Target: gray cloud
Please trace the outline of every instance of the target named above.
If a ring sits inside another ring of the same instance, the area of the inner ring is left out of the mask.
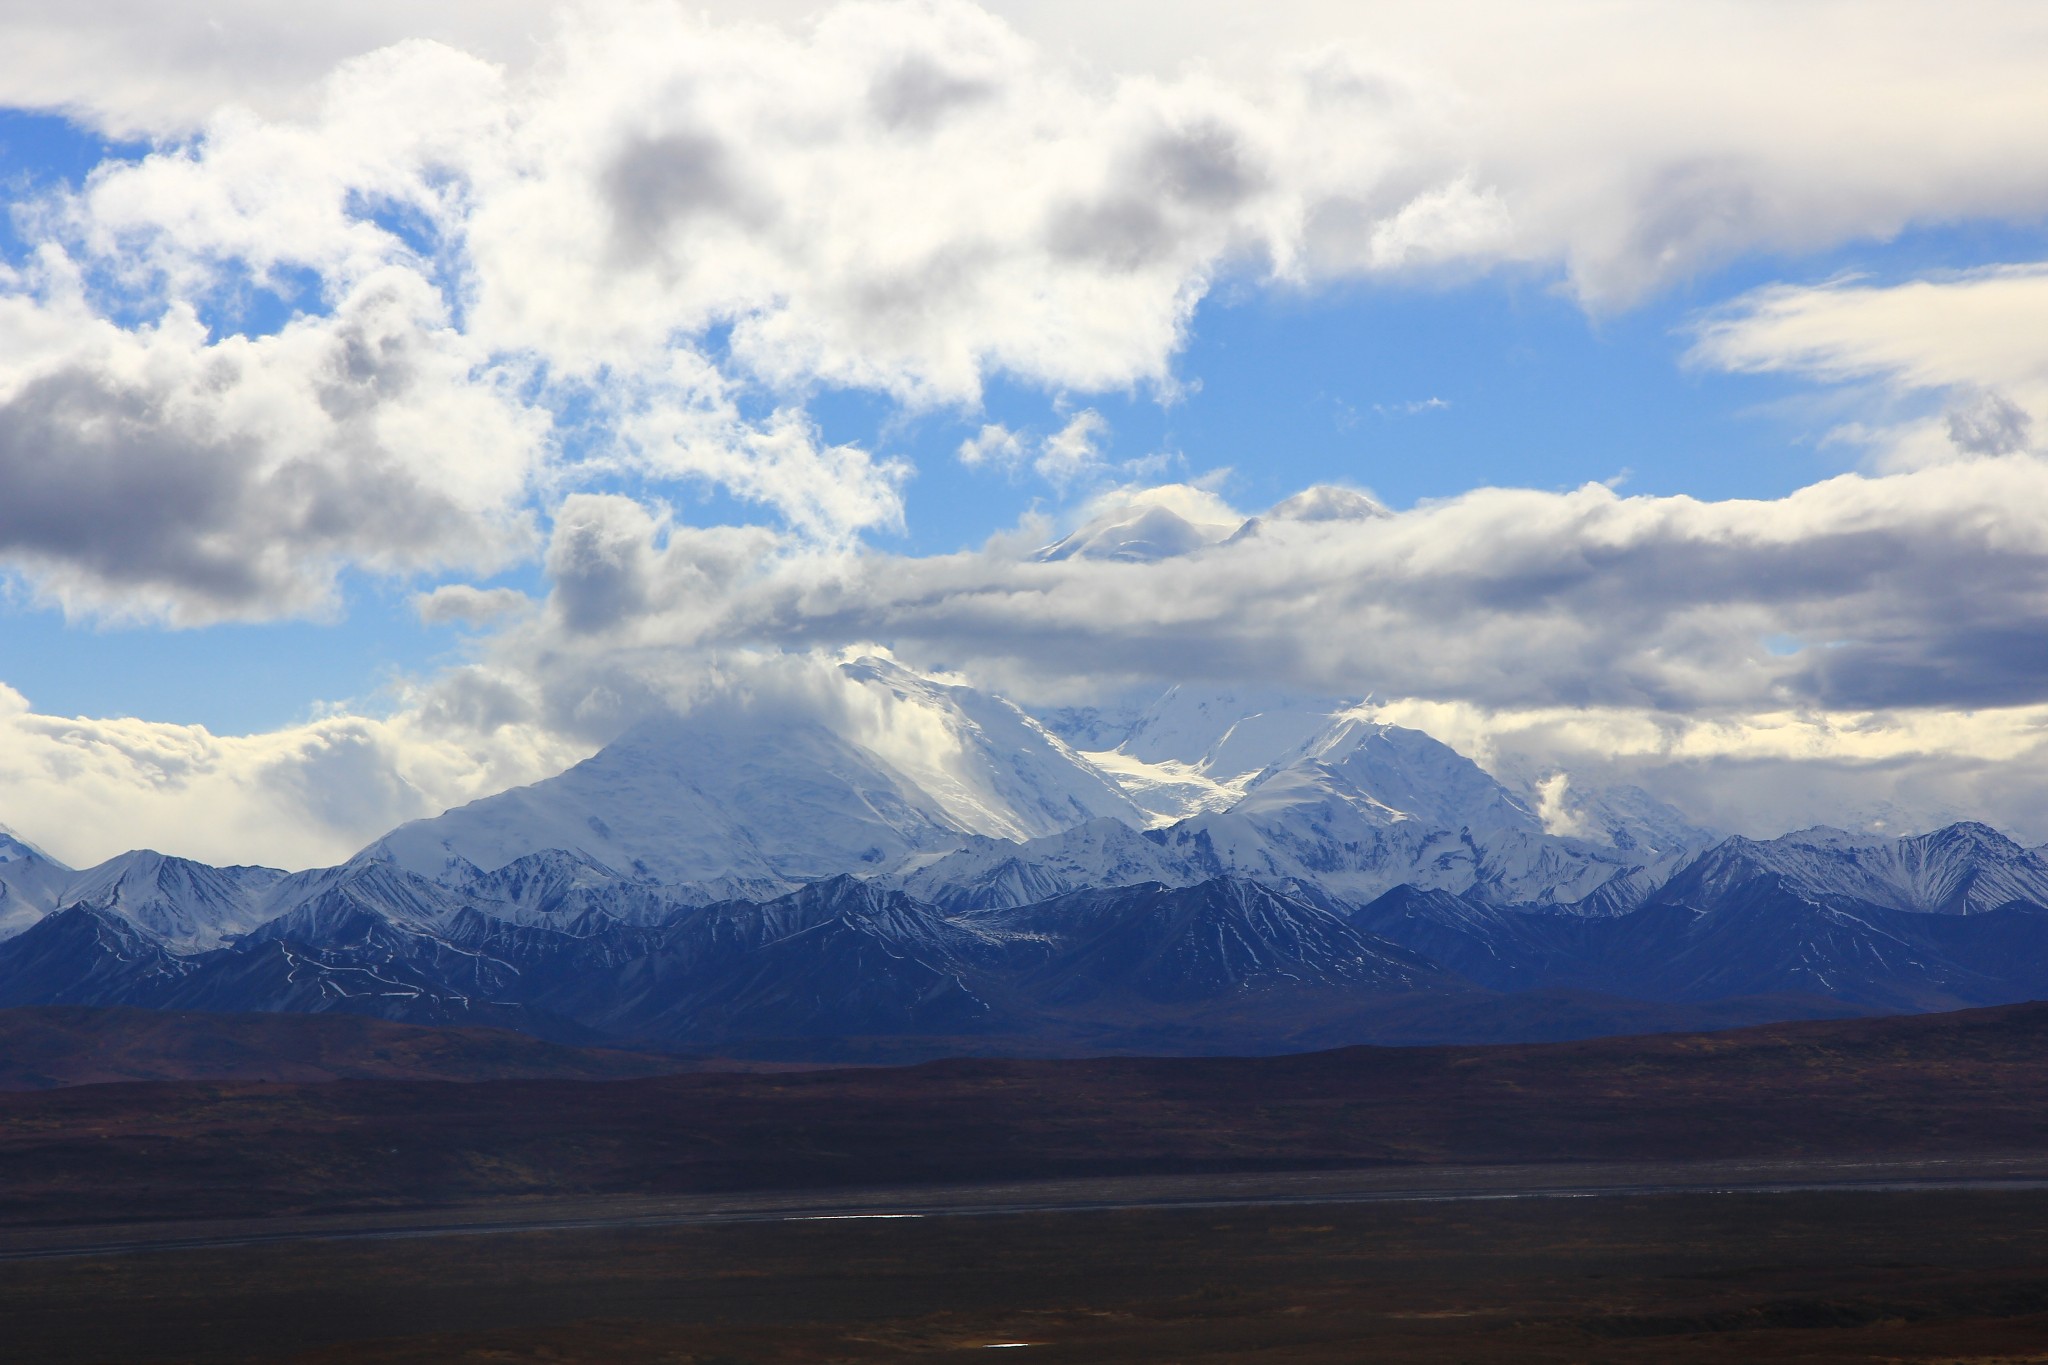
[[[1053,256],[1070,261],[1090,262],[1125,272],[1136,271],[1163,258],[1177,238],[1168,219],[1152,202],[1134,196],[1118,194],[1098,201],[1072,201],[1055,207],[1047,218],[1046,243]]]
[[[613,218],[613,248],[621,258],[638,264],[666,255],[678,230],[706,220],[720,220],[742,227],[759,229],[772,217],[772,203],[744,178],[729,148],[711,136],[691,131],[631,139],[613,158],[599,180]]]
[[[1204,122],[1160,133],[1138,151],[1129,175],[1153,195],[1203,210],[1223,210],[1235,207],[1269,186],[1272,176],[1247,150],[1238,131],[1217,122]]]
[[[446,497],[414,480],[405,468],[372,448],[349,451],[330,464],[306,458],[268,466],[259,440],[183,422],[167,410],[170,396],[120,385],[81,366],[32,380],[0,408],[0,557],[21,564],[62,598],[132,597],[143,602],[175,602],[170,614],[192,618],[262,616],[316,607],[327,599],[340,564],[350,559],[431,560],[458,547],[450,543],[473,520]]]
[[[928,132],[957,111],[986,102],[995,96],[998,87],[988,79],[960,74],[927,55],[913,54],[877,77],[869,88],[869,104],[876,117],[886,126],[898,130]]]
[[[570,498],[558,512],[545,563],[554,585],[551,600],[569,631],[583,633],[603,629],[644,610],[648,602],[650,572],[659,552],[652,542],[658,531],[657,523],[637,502],[617,497],[581,495]]]
[[[262,573],[230,536],[245,496],[244,476],[257,455],[251,440],[210,442],[165,429],[161,396],[116,388],[101,376],[76,368],[32,380],[0,409],[0,552],[41,562],[66,564],[112,585],[184,589],[228,607],[251,601],[263,591]]]
[[[1216,249],[1203,238],[1235,231],[1229,215],[1272,187],[1275,175],[1246,145],[1244,135],[1220,121],[1204,119],[1186,125],[1151,129],[1115,156],[1103,190],[1094,195],[1069,198],[1052,206],[1046,219],[1045,241],[1054,257],[1129,272],[1170,264],[1178,254],[1190,250],[1206,255]]]
[[[1497,707],[1617,706],[1691,715],[1762,708],[1975,707],[2048,701],[2048,532],[2031,509],[2048,503],[2048,462],[2018,456],[1883,478],[1844,477],[1771,503],[1701,503],[1682,498],[1624,498],[1599,485],[1564,494],[1490,489],[1404,513],[1314,521],[1268,516],[1253,533],[1151,563],[1032,559],[1004,542],[978,553],[918,559],[872,553],[820,562],[800,556],[759,561],[715,594],[661,585],[688,567],[664,557],[633,561],[654,575],[632,637],[685,648],[834,646],[875,639],[916,657],[946,660],[1026,690],[1174,679],[1260,680],[1337,694],[1426,697]]]
[[[478,379],[446,337],[420,330],[400,286],[370,281],[328,318],[300,321],[270,339],[213,342],[175,311],[153,330],[125,335],[50,311],[34,318],[61,341],[51,354],[10,354],[19,379],[0,401],[0,560],[69,612],[199,623],[323,611],[333,605],[339,573],[350,564],[395,576],[437,568],[484,569],[501,565],[525,549],[528,532],[517,505],[537,441],[530,417]]]
[[[1959,450],[1978,455],[2004,455],[2027,449],[2033,420],[2026,411],[1998,393],[1984,391],[1950,409],[1944,418],[1949,440]]]
[[[428,625],[478,625],[519,614],[531,608],[534,602],[523,593],[513,588],[482,589],[462,584],[449,584],[415,596],[414,606],[422,622]]]

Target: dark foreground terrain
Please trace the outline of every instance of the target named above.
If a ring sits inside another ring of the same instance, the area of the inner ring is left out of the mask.
[[[2048,1004],[1541,1046],[1343,1050],[1276,1058],[946,1061],[915,1067],[571,1079],[126,1082],[0,1094],[0,1358],[50,1362],[151,1360],[848,1362],[964,1358],[1007,1342],[1026,1359],[1077,1361],[2048,1361]]]
[[[941,1061],[913,1067],[747,1074],[700,1073],[625,1080],[341,1081],[322,1084],[195,1082],[115,1084],[0,1095],[0,1225],[401,1208],[497,1200],[1164,1174],[1582,1161],[2005,1155],[2048,1152],[2048,1004],[1943,1014],[1779,1025],[1718,1033],[1495,1047],[1365,1048],[1274,1058]]]
[[[498,1028],[417,1026],[352,1014],[213,1013],[118,1007],[42,1006],[0,1009],[0,1090],[48,1089],[74,1085],[197,1079],[305,1083],[350,1079],[469,1081],[504,1079],[613,1079],[667,1074],[699,1066],[674,1057],[597,1048],[567,1047]]]
[[[2048,1192],[2034,1190],[1617,1195],[1571,1199],[1168,1209],[564,1231],[365,1242],[321,1242],[0,1264],[0,1310],[11,1360],[38,1361],[540,1362],[863,1362],[988,1359],[988,1347],[1013,1342],[1018,1359],[1054,1362],[1685,1362],[1780,1361],[2015,1362],[2048,1359]]]

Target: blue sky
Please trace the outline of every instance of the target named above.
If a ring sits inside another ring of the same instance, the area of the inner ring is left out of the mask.
[[[681,704],[771,658],[878,645],[1045,705],[1137,694],[1183,680],[1373,696],[1499,763],[1639,781],[1706,819],[1777,803],[1848,821],[2037,809],[2024,764],[2048,744],[2048,687],[2031,644],[2048,625],[2048,332],[2048,18],[2036,5],[1976,0],[1958,20],[1919,4],[1354,4],[1282,0],[1252,24],[1227,3],[918,0],[748,5],[371,4],[285,21],[259,0],[142,12],[101,0],[0,24],[0,733],[0,822],[42,807],[235,854],[275,838],[309,859],[413,814],[560,767],[650,704]],[[1309,523],[1177,564],[1040,566],[1007,532],[1032,518],[1046,537],[1169,508],[1194,540],[1320,483],[1369,490],[1391,514]],[[240,813],[211,824],[178,813],[201,793]]]

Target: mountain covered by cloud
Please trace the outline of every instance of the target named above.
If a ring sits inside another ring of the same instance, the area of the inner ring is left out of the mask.
[[[1139,715],[1118,748],[1084,754],[1007,700],[868,654],[841,660],[820,672],[758,678],[752,690],[649,718],[568,771],[385,832],[353,859],[442,886],[475,891],[536,858],[561,860],[572,885],[671,888],[667,895],[708,897],[793,887],[846,872],[912,888],[939,902],[986,895],[992,869],[1029,865],[1028,884],[1072,891],[1152,879],[1183,886],[1227,874],[1359,904],[1405,882],[1511,903],[1571,903],[1636,874],[1661,874],[1715,837],[1644,797],[1610,826],[1560,829],[1541,792],[1512,790],[1446,744],[1343,703],[1174,689]],[[120,915],[180,950],[245,933],[322,885],[324,874],[209,868],[152,852],[124,855],[68,880],[45,855],[23,844],[10,877],[25,905],[85,904]],[[1164,810],[1151,771],[1201,773],[1202,795]],[[187,912],[151,909],[168,898]]]

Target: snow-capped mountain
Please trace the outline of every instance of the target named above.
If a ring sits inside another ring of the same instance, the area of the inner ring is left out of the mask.
[[[1698,845],[1685,842],[1651,845],[1652,830],[1617,825],[1622,841],[1556,837],[1527,802],[1465,757],[1421,732],[1380,723],[1356,709],[1324,715],[1309,739],[1244,782],[1242,795],[1224,810],[1201,813],[1143,834],[1090,824],[1019,846],[978,843],[915,870],[904,881],[919,894],[951,906],[974,898],[1017,905],[1026,898],[1147,879],[1183,886],[1221,875],[1237,875],[1358,906],[1401,884],[1454,891],[1494,904],[1574,904],[1621,878],[1614,900],[1587,907],[1600,914],[1633,907]],[[1158,725],[1148,736],[1149,753],[1228,754],[1245,727],[1236,706],[1169,698],[1179,705],[1177,723]],[[1274,716],[1268,738],[1304,727],[1312,709],[1250,711],[1258,722]]]
[[[175,951],[202,950],[218,946],[224,940],[247,932],[271,917],[269,893],[287,876],[280,870],[256,867],[218,867],[138,849],[78,873],[63,887],[62,905],[80,906],[116,916],[146,932]]]
[[[950,909],[1021,906],[1077,890],[1155,882],[1173,886],[1192,884],[1215,874],[1215,868],[1169,848],[1159,831],[1141,831],[1106,817],[1023,844],[977,838],[943,857],[913,867],[898,875],[899,883],[912,894]]]
[[[1438,740],[1317,699],[1278,694],[1169,692],[1143,713],[1114,754],[1080,754],[1009,703],[877,657],[847,662],[841,672],[873,706],[847,723],[852,738],[810,721],[722,713],[651,720],[565,775],[396,830],[367,853],[479,899],[507,901],[510,917],[552,923],[541,899],[589,910],[622,885],[685,887],[640,907],[641,920],[675,903],[774,895],[800,882],[845,872],[880,877],[941,905],[1017,905],[1076,890],[1154,881],[1177,887],[1232,874],[1355,905],[1404,883],[1470,894],[1491,903],[1573,904],[1608,888],[1593,913],[1632,909],[1699,842],[1682,819],[1643,796],[1636,812],[1609,804],[1600,838],[1557,837],[1526,800]],[[1116,757],[1153,771],[1172,764],[1226,795],[1213,809],[1161,826],[1114,785]],[[546,854],[559,861],[515,875],[516,864]],[[489,884],[501,871],[520,886]]]
[[[1320,735],[1252,780],[1242,800],[1225,812],[1194,817],[1166,831],[1168,847],[1206,854],[1232,873],[1277,883],[1312,886],[1351,904],[1364,904],[1400,883],[1459,892],[1492,903],[1572,903],[1643,861],[1627,852],[1550,835],[1524,802],[1468,759],[1419,731],[1383,724],[1355,712],[1338,715]]]
[[[1685,905],[1713,905],[1757,882],[1770,881],[1786,891],[1822,904],[1872,905],[1907,911],[1953,914],[1979,913],[2013,903],[2048,904],[2048,852],[2026,849],[1985,824],[1965,822],[1919,836],[1899,838],[1855,834],[1821,825],[1766,841],[1730,838],[1695,860],[1658,893],[1659,901]]]
[[[1142,825],[1147,816],[1116,783],[1013,703],[962,684],[924,676],[894,661],[870,655],[841,664],[840,673],[862,687],[856,695],[879,702],[872,728],[856,732],[866,748],[932,799],[955,828],[970,834],[1020,841],[1044,836],[1104,816]]]
[[[1287,527],[1288,523],[1380,520],[1390,516],[1388,509],[1364,493],[1333,485],[1313,486],[1248,519],[1233,512],[1210,492],[1184,485],[1165,485],[1098,504],[1090,518],[1073,532],[1039,551],[1038,558],[1048,562],[1078,558],[1147,563],[1196,553],[1213,545],[1233,542]]]
[[[1607,917],[1527,913],[1488,907],[1448,893],[1401,887],[1353,914],[1353,922],[1481,984],[1503,990],[1566,989],[1663,1002],[1746,998],[1838,1001],[1887,1010],[1941,1009],[2040,998],[2048,989],[2048,905],[2015,905],[1967,916],[1850,903],[1823,904],[1789,890],[1773,875],[1734,884],[1708,906],[1657,900],[1631,912]]]
[[[1711,1018],[1805,1017],[1845,1009],[1928,1009],[2036,998],[2048,989],[2048,905],[2018,902],[1964,914],[1938,912],[1960,886],[1995,882],[1968,869],[1972,848],[1995,869],[2013,850],[1964,826],[1916,842],[1947,853],[1951,894],[1916,911],[1798,894],[1777,871],[1721,882],[1710,904],[1662,898],[1605,918],[1489,903],[1446,890],[1402,885],[1364,906],[1239,875],[1054,889],[1045,859],[989,863],[1000,843],[983,839],[950,857],[981,860],[982,887],[941,877],[950,905],[873,877],[827,877],[777,897],[698,904],[667,898],[669,889],[611,880],[584,864],[543,856],[477,879],[503,900],[427,880],[377,858],[277,880],[268,890],[276,917],[210,950],[178,949],[115,909],[73,903],[0,945],[0,1005],[65,1003],[215,1010],[353,1011],[424,1023],[493,1023],[560,1039],[599,1039],[778,1056],[869,1056],[1044,1048],[1240,1051],[1370,1040],[1405,1017],[1435,1019],[1433,1037],[1453,1036],[1463,1011],[1488,1035],[1573,1036],[1644,1016],[1639,1002],[1712,1002]],[[1163,835],[1101,819],[1069,843],[1125,877],[1177,856]],[[1540,1002],[1494,1009],[1495,992],[1563,992],[1560,1016]],[[217,891],[204,877],[168,874],[124,884]],[[1710,851],[1697,865],[1723,867],[1744,849]],[[1691,1017],[1681,1009],[1656,1016],[1675,1027]]]
[[[1057,714],[1063,733],[1088,739],[1081,756],[1110,776],[1163,827],[1193,816],[1257,808],[1250,789],[1260,783],[1270,805],[1291,780],[1267,772],[1327,759],[1309,750],[1356,742],[1375,721],[1366,707],[1284,690],[1174,688],[1130,712],[1070,710]],[[1536,781],[1507,779],[1483,771],[1431,739],[1424,771],[1403,777],[1392,754],[1384,752],[1364,786],[1378,803],[1448,830],[1463,828],[1477,811],[1443,809],[1459,805],[1458,784],[1471,784],[1483,802],[1504,800],[1518,809],[1508,826],[1526,833],[1556,835],[1617,853],[1603,862],[1639,865],[1649,876],[1617,881],[1607,893],[1616,908],[1631,908],[1688,853],[1709,846],[1719,837],[1638,788],[1575,786],[1563,773],[1545,773]]]
[[[780,708],[721,707],[646,720],[593,757],[556,777],[399,828],[373,846],[372,854],[434,880],[463,885],[528,855],[558,849],[617,877],[640,882],[783,886],[849,871],[884,872],[915,854],[948,850],[972,835],[1009,839],[1033,837],[1102,815],[1141,821],[1142,815],[1113,784],[1017,707],[972,689],[919,676],[884,658],[850,660],[839,670],[848,685],[843,731]]]
[[[1389,519],[1392,515],[1388,508],[1366,493],[1336,485],[1323,484],[1311,486],[1275,504],[1264,513],[1248,521],[1238,534],[1254,532],[1262,526],[1292,522],[1373,521]]]
[[[1349,708],[1337,700],[1279,691],[1232,689],[1202,690],[1176,684],[1145,709],[1117,747],[1119,751],[1144,763],[1176,762],[1222,781],[1253,775],[1303,747],[1330,727],[1332,716]]]
[[[1176,685],[1139,712],[1113,743],[1084,754],[1085,759],[1109,775],[1159,823],[1229,808],[1242,798],[1247,783],[1263,769],[1303,745],[1327,727],[1344,705],[1336,701],[1280,692],[1233,689],[1202,690]]]
[[[174,953],[159,939],[117,915],[80,906],[54,911],[0,945],[0,1007],[53,1004],[90,1005],[153,1003],[197,968],[193,960]]]
[[[64,888],[75,874],[67,867],[0,826],[0,940],[27,929],[59,903]]]
[[[1043,959],[1025,968],[1024,981],[1040,986],[1060,1006],[1131,996],[1155,1004],[1178,1004],[1263,990],[1295,991],[1325,989],[1404,991],[1445,984],[1442,970],[1391,943],[1371,937],[1323,908],[1242,879],[1216,878],[1185,888],[1152,884],[1076,892],[1028,907],[980,912],[960,920],[999,941],[1026,945],[1026,957]]]
[[[1378,722],[1357,711],[1338,715],[1299,748],[1255,777],[1239,810],[1246,815],[1265,819],[1292,806],[1306,787],[1317,792],[1343,791],[1378,815],[1447,830],[1467,830],[1480,837],[1505,833],[1543,834],[1543,823],[1520,798],[1466,757],[1423,732]]]
[[[914,851],[943,844],[958,835],[934,802],[822,724],[733,716],[649,719],[567,773],[395,829],[374,846],[374,853],[431,879],[462,881],[542,850],[560,849],[639,881],[690,882],[730,875],[806,879],[862,867],[880,870]]]
[[[1100,506],[1088,521],[1060,540],[1038,551],[1039,560],[1054,562],[1074,558],[1146,563],[1187,555],[1227,540],[1245,524],[1241,516],[1229,513],[1215,497],[1196,489],[1170,485],[1145,491],[1141,496]]]

